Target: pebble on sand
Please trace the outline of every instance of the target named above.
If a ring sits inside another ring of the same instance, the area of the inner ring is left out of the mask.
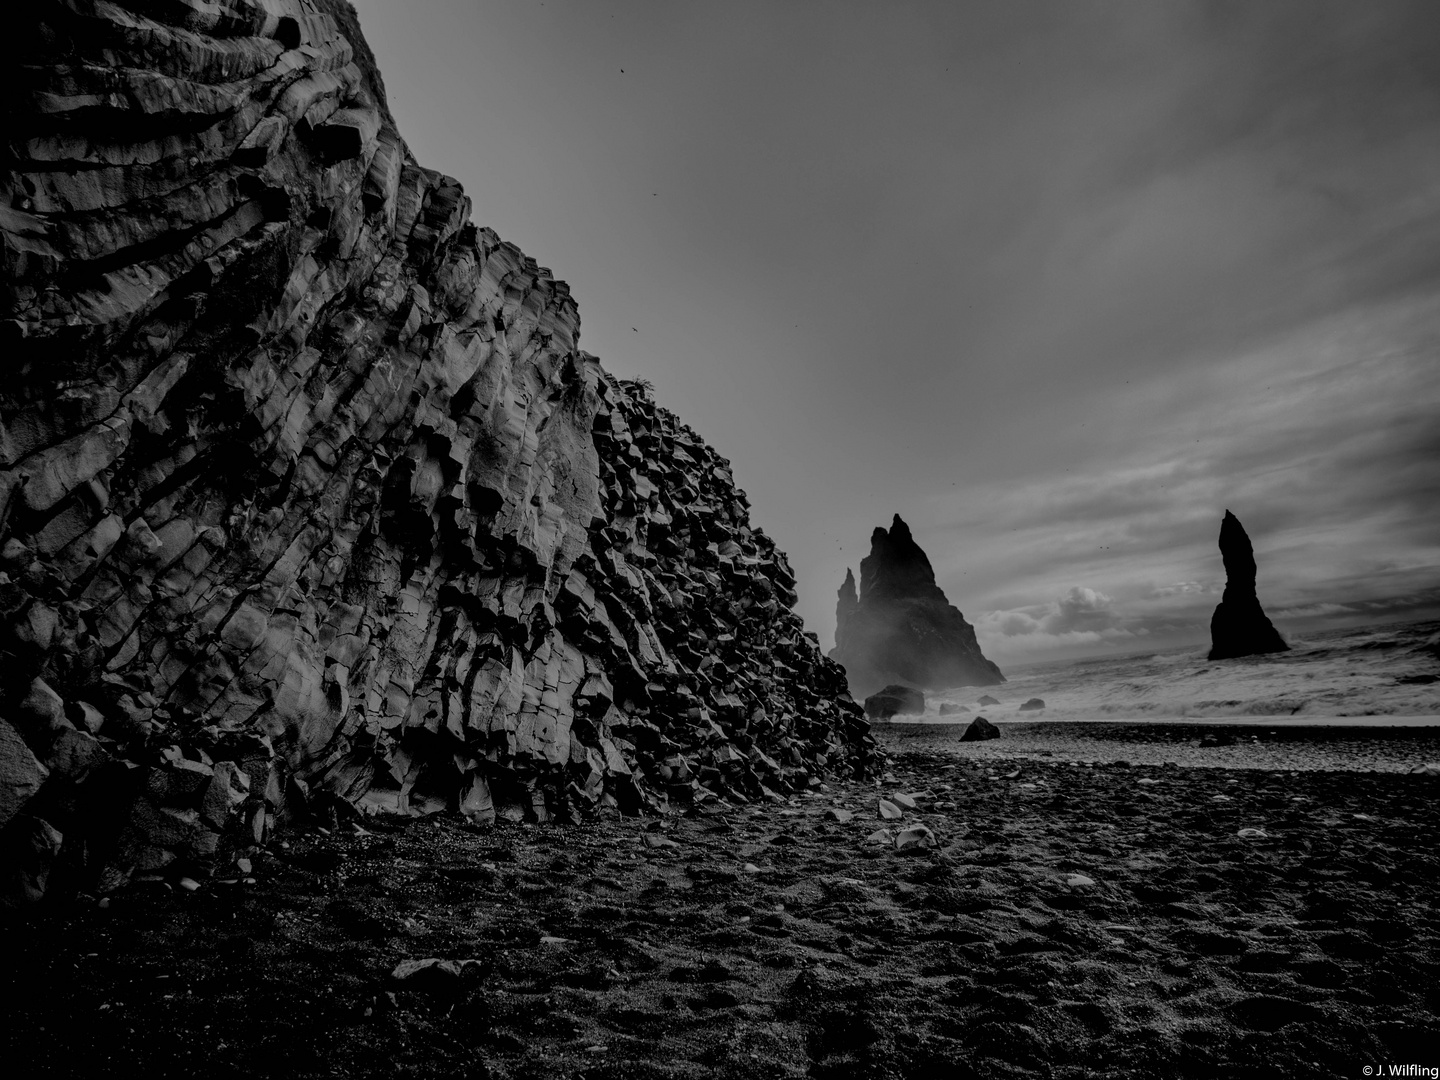
[[[899,832],[895,839],[895,848],[900,851],[933,848],[937,843],[935,835],[929,827],[922,824],[917,824]]]

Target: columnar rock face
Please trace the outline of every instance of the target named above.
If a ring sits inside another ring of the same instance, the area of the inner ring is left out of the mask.
[[[992,685],[1006,681],[999,668],[983,656],[972,628],[935,583],[933,569],[902,519],[896,514],[890,530],[874,529],[870,554],[862,560],[859,592],[849,569],[837,603],[836,646],[829,655],[845,667],[851,692],[861,697],[890,682],[931,689],[970,685]]]
[[[1211,660],[1287,651],[1288,647],[1261,608],[1256,591],[1256,565],[1251,542],[1239,520],[1227,509],[1222,521],[1219,544],[1227,576],[1227,583],[1220,603],[1213,614],[1211,624],[1212,647],[1209,654]]]
[[[344,0],[235,0],[167,4],[81,1],[28,8],[7,27],[18,57],[1,228],[7,371],[0,395],[0,774],[21,778],[4,801],[0,854],[32,895],[57,881],[111,889],[136,871],[200,872],[260,841],[287,814],[319,804],[459,809],[474,817],[575,815],[600,804],[744,801],[811,785],[827,772],[864,772],[874,755],[863,715],[792,611],[794,575],[749,515],[724,461],[638,387],[618,383],[578,347],[578,311],[563,281],[469,218],[470,203],[455,180],[417,165],[392,123],[373,61]]]

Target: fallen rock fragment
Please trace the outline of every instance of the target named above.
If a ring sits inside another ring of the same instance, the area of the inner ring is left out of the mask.
[[[842,824],[847,823],[852,820],[855,816],[853,812],[847,809],[836,807],[831,807],[825,811],[825,817],[830,820]]]
[[[867,718],[874,720],[888,720],[897,715],[916,715],[923,714],[925,710],[925,698],[923,692],[904,685],[892,684],[866,698],[864,702],[864,708]]]
[[[483,968],[482,962],[474,959],[455,960],[432,957],[420,959],[409,959],[399,962],[391,972],[390,979],[410,989],[444,992],[458,990],[469,974],[480,974]]]
[[[879,799],[877,802],[877,816],[882,819],[887,820],[897,820],[903,818],[903,812],[900,807],[893,802],[886,799]]]
[[[902,830],[896,835],[895,846],[897,851],[925,850],[935,847],[937,843],[935,835],[929,827],[923,824],[917,824]]]
[[[983,716],[974,718],[960,737],[960,742],[967,742],[984,741],[999,738],[1001,734],[998,728],[987,719]]]

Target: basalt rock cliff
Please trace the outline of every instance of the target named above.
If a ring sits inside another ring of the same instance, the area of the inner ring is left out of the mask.
[[[795,580],[783,554],[754,526],[725,461],[638,385],[615,380],[578,347],[578,308],[563,282],[471,218],[460,184],[415,162],[395,128],[353,11],[343,0],[70,0],[28,6],[9,22],[12,79],[1,227],[6,378],[0,388],[0,858],[12,899],[56,888],[110,890],[137,873],[194,874],[225,866],[293,814],[455,808],[474,818],[580,816],[596,807],[723,806],[815,786],[826,773],[863,774],[875,757],[864,716],[793,610]]]
[[[1208,658],[1214,660],[1287,651],[1288,647],[1261,608],[1256,591],[1257,569],[1251,542],[1239,520],[1227,509],[1222,521],[1219,543],[1227,578],[1222,600],[1213,613],[1211,624],[1212,647]]]
[[[870,553],[862,561],[858,594],[853,574],[848,570],[837,603],[836,645],[829,655],[845,667],[851,692],[861,697],[890,682],[927,689],[1004,683],[1004,676],[995,664],[983,656],[972,627],[936,584],[931,564],[902,519],[895,514],[890,530],[875,528]]]

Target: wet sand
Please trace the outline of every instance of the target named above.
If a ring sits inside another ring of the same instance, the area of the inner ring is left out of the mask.
[[[1360,1077],[1362,1065],[1440,1065],[1440,779],[1381,771],[1346,771],[1300,764],[1333,751],[1356,763],[1346,743],[1269,745],[1291,755],[1284,771],[1141,762],[1142,752],[1189,750],[1190,733],[1153,727],[1128,741],[1128,766],[1100,756],[1119,732],[1022,751],[1020,731],[972,749],[881,728],[893,761],[883,782],[835,784],[782,804],[652,820],[611,818],[576,827],[506,825],[480,830],[456,818],[370,819],[324,832],[298,829],[253,862],[253,884],[141,882],[99,907],[94,897],[8,926],[3,978],[11,1005],[0,1048],[12,1076],[561,1077]],[[898,852],[894,835],[917,823],[934,831],[935,848]],[[878,818],[878,798],[915,803],[898,821]]]
[[[914,752],[933,752],[975,761],[1009,757],[1160,765],[1167,764],[1230,769],[1408,772],[1417,766],[1440,761],[1440,716],[1415,717],[1294,719],[1255,718],[1199,721],[1166,720],[1094,721],[995,721],[1002,737],[985,743],[963,743],[959,740],[969,723],[895,722],[874,726],[886,745]],[[1234,745],[1201,746],[1202,738],[1234,739]]]

